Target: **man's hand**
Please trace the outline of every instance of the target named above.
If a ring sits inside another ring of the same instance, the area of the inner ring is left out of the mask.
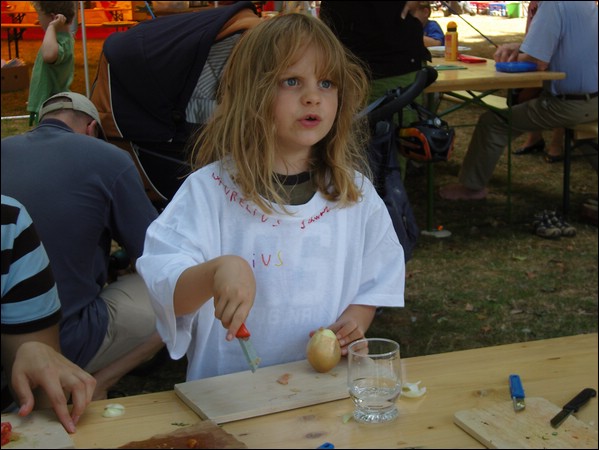
[[[89,374],[49,346],[40,342],[33,341],[26,342],[19,346],[12,369],[11,384],[20,406],[19,415],[24,416],[28,415],[33,409],[35,401],[32,391],[38,387],[42,389],[49,404],[48,405],[38,404],[38,408],[46,406],[53,408],[58,418],[69,433],[74,433],[76,424],[86,407],[91,401],[96,384],[96,380]],[[73,408],[70,414],[67,406],[68,394],[72,397]]]
[[[520,45],[519,43],[512,43],[508,44],[499,45],[494,55],[495,62],[511,62],[518,61],[518,57],[519,53]]]

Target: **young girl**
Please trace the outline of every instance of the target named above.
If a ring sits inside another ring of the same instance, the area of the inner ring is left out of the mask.
[[[360,65],[348,53],[325,24],[318,19],[303,14],[287,14],[263,22],[243,35],[232,53],[224,71],[218,108],[196,142],[192,157],[195,171],[187,178],[167,208],[148,229],[143,254],[136,266],[148,285],[158,317],[158,329],[173,358],[188,357],[188,381],[249,369],[234,335],[245,321],[263,367],[303,359],[310,334],[322,326],[334,330],[346,355],[348,343],[363,337],[373,318],[377,306],[403,306],[405,268],[404,255],[385,206],[366,176],[364,124],[355,123],[354,116],[364,104],[369,83]]]

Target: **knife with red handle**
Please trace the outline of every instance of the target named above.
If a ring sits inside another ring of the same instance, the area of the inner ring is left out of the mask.
[[[251,344],[250,338],[251,334],[243,322],[236,334],[236,335],[248,364],[252,372],[255,372],[261,360],[257,355],[252,343]]]

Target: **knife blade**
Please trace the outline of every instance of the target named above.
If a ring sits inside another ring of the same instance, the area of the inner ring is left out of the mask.
[[[509,377],[510,391],[511,397],[512,397],[514,410],[517,412],[525,409],[525,395],[519,375],[515,374],[511,374]]]
[[[591,388],[585,388],[565,405],[563,407],[561,411],[551,419],[550,423],[553,428],[558,428],[567,417],[572,414],[576,412],[585,404],[592,398],[596,396],[596,391]]]
[[[237,338],[239,342],[249,367],[253,373],[255,372],[262,359],[258,356],[250,340],[251,335],[249,331],[243,322],[236,334],[236,338]]]

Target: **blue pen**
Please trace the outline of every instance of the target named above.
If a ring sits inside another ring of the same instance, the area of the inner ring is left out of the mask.
[[[318,447],[316,448],[319,449],[333,449],[335,448],[333,444],[329,442],[326,442],[324,443]]]

